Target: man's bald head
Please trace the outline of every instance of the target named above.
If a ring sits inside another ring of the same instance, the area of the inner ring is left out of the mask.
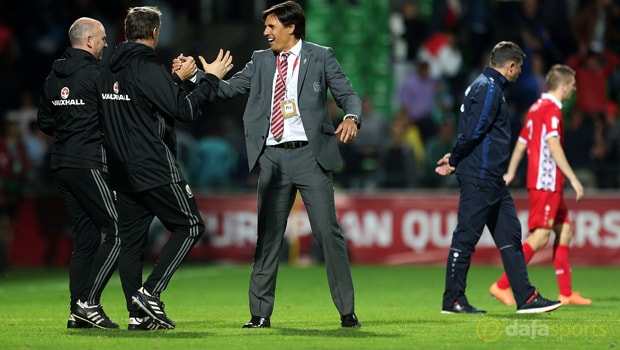
[[[102,57],[103,49],[107,46],[105,29],[103,25],[100,21],[86,17],[81,17],[74,22],[69,29],[69,37],[71,45],[74,48],[82,49],[87,51],[100,60]]]

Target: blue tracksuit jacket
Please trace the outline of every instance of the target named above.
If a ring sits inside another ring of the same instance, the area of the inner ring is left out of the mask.
[[[449,162],[451,166],[456,166],[456,173],[459,177],[464,176],[494,181],[501,180],[506,171],[512,150],[510,117],[503,91],[509,82],[497,71],[487,66],[466,90],[464,99],[460,109],[457,141],[453,149]]]

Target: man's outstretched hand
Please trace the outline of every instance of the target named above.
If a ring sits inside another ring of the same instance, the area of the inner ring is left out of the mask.
[[[203,56],[199,56],[199,59],[202,65],[205,72],[212,74],[216,76],[221,79],[233,68],[232,59],[233,59],[228,50],[224,53],[223,49],[220,49],[218,55],[215,60],[210,63],[207,63]]]
[[[220,49],[217,57],[211,63],[207,63],[203,56],[199,56],[199,59],[203,67],[204,73],[209,73],[214,75],[221,79],[233,68],[232,60],[233,58],[228,50],[224,53],[223,49]],[[193,57],[189,56],[185,56],[181,53],[178,57],[174,58],[172,62],[171,73],[176,74],[183,80],[191,77],[196,74],[197,68]],[[186,70],[190,71],[191,65],[193,65],[193,73],[188,76]]]

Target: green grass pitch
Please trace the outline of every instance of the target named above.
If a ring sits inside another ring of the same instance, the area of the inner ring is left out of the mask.
[[[168,315],[178,323],[175,330],[132,332],[126,330],[128,321],[118,275],[114,275],[103,296],[102,303],[109,316],[122,326],[120,330],[66,329],[68,310],[68,281],[66,269],[12,269],[0,277],[0,349],[278,349],[590,349],[620,349],[620,269],[615,267],[573,267],[573,288],[594,301],[591,306],[565,306],[551,313],[532,315],[516,315],[514,307],[506,307],[488,294],[488,287],[501,273],[500,267],[473,265],[469,273],[467,295],[472,304],[489,312],[485,315],[450,315],[440,314],[445,268],[426,266],[352,266],[356,291],[356,312],[362,324],[361,329],[343,329],[339,327],[339,316],[331,300],[323,266],[301,267],[281,266],[278,281],[275,309],[271,319],[272,329],[241,329],[242,324],[249,320],[247,291],[250,265],[228,266],[186,263],[179,269],[162,296]],[[557,298],[557,285],[552,266],[531,266],[530,278],[545,297]]]

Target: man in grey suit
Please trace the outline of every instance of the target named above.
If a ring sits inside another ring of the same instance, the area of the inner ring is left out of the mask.
[[[260,171],[258,186],[258,234],[249,291],[251,319],[243,328],[270,328],[270,317],[273,312],[279,254],[287,221],[298,189],[308,213],[313,234],[323,250],[329,286],[333,300],[340,314],[342,327],[360,327],[354,308],[354,291],[345,240],[336,218],[332,171],[340,166],[341,160],[336,139],[346,143],[353,141],[361,122],[361,101],[341,69],[332,49],[304,41],[305,35],[305,16],[300,4],[288,0],[264,11],[262,15],[265,26],[264,34],[272,49],[255,51],[246,66],[229,80],[220,82],[218,97],[226,99],[250,92],[243,119],[250,171],[258,164]],[[328,87],[339,107],[346,113],[342,123],[335,130],[327,110],[327,91]]]

